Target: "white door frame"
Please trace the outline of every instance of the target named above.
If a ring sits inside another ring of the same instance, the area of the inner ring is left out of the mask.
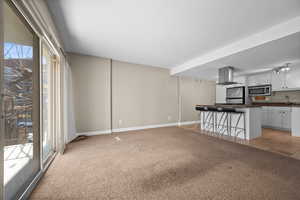
[[[53,142],[52,140],[53,153],[45,160],[43,160],[43,128],[43,86],[42,88],[41,86],[40,95],[40,102],[41,111],[40,115],[41,117],[40,119],[41,129],[40,133],[41,137],[40,136],[41,145],[40,150],[41,148],[41,168],[45,171],[53,160],[56,154],[57,150],[56,139],[57,141],[57,130],[56,126],[57,122],[57,116],[56,118],[57,113],[56,102],[57,91],[56,77],[55,79],[56,74],[55,73],[57,65],[55,59],[56,58],[58,57],[53,49],[47,40],[48,39],[42,38],[40,41],[40,54],[42,59],[43,53],[43,47],[45,46],[50,52],[54,59],[53,62],[52,68],[49,72],[50,77],[49,78],[51,86],[50,87],[50,94],[49,98],[51,101],[49,112],[50,112],[50,118],[49,118],[51,128],[50,129],[53,134]],[[42,86],[43,84],[43,78],[42,71],[43,67],[42,60],[41,58],[40,65],[40,85]]]

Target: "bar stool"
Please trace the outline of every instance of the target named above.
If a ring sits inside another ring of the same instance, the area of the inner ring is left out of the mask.
[[[208,129],[211,130],[208,132],[212,132],[214,135],[216,132],[217,116],[218,108],[214,107],[207,107],[207,109],[210,114],[209,125]]]
[[[202,106],[196,106],[196,108],[195,109],[200,112],[199,113],[200,126],[199,127],[201,131],[202,128],[202,124],[204,128],[205,124],[204,126],[204,120],[205,116],[204,111],[206,111],[206,109]]]
[[[218,110],[216,114],[216,132],[221,136],[223,136],[225,132],[227,130],[228,124],[227,126],[228,117],[228,113],[226,112],[225,111],[223,107],[218,107],[217,110]],[[220,119],[219,117],[218,119],[219,114],[217,113],[221,113]]]
[[[241,111],[237,111],[236,109],[232,108],[223,108],[223,112],[227,113],[227,121],[226,119],[227,125],[227,135],[234,137],[235,142],[238,137],[239,137],[240,133],[242,133],[244,134],[244,138],[242,139],[246,139],[246,125],[245,116],[245,112]],[[236,124],[232,124],[232,118],[234,115],[238,115],[238,117],[235,123]],[[243,128],[241,128],[239,127],[240,121],[243,116]]]
[[[244,135],[244,139],[246,139],[246,130],[245,113],[242,111],[238,111],[234,108],[218,107],[202,106],[198,106],[197,105],[196,110],[200,111],[200,122],[201,126],[200,129],[205,130],[206,130],[211,133],[216,134],[219,136],[227,135],[234,138],[235,142],[242,132]],[[232,119],[234,115],[238,115],[238,117],[235,123],[236,124],[232,124]],[[243,128],[240,128],[239,126],[241,118],[243,118]]]
[[[200,111],[200,121],[201,127],[199,127],[203,130],[209,130],[213,129],[214,132],[214,124],[215,120],[214,113],[212,107],[202,106],[196,106],[196,110],[199,111]]]
[[[221,134],[224,135],[226,131],[227,135],[231,136],[232,134],[232,113],[236,112],[234,108],[227,108],[223,107],[221,108],[220,109],[220,110],[223,114],[224,118],[223,122],[220,121],[222,129],[222,130]]]
[[[243,134],[244,137],[242,138],[246,140],[247,139],[246,136],[246,125],[245,112],[241,111],[235,111],[234,113],[238,115],[238,118],[234,127],[234,132],[235,140],[239,137],[240,133],[244,133]],[[239,125],[241,118],[243,118],[243,128],[240,128]]]

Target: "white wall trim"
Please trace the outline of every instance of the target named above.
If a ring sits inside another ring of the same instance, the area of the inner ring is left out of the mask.
[[[177,79],[177,89],[178,95],[177,93],[178,99],[178,124],[180,127],[180,123],[182,119],[182,101],[181,86],[181,77],[178,76]]]
[[[287,36],[295,33],[300,32],[300,16],[292,19],[285,22],[271,27],[261,32],[259,32],[243,39],[226,46],[220,48],[196,58],[195,58],[184,63],[171,69],[170,72],[171,75],[175,75],[185,71],[205,64],[240,52],[244,51],[248,49],[253,48],[258,46]]]
[[[124,132],[128,131],[141,130],[146,129],[159,128],[163,127],[178,126],[178,123],[176,122],[174,123],[160,124],[154,125],[150,125],[142,126],[134,127],[122,128],[116,129],[112,129],[112,132]]]
[[[200,123],[200,120],[196,120],[198,121],[190,121],[180,122],[179,121],[178,126],[189,125],[196,124]]]
[[[83,132],[77,133],[77,136],[82,135],[90,136],[101,135],[109,134],[114,133],[131,131],[149,129],[158,128],[175,126],[179,126],[195,124],[200,123],[200,121],[188,121],[184,122],[179,122],[163,124],[150,125],[133,127],[123,128],[119,128],[110,130],[105,130],[93,131]]]
[[[90,136],[99,135],[111,134],[113,132],[109,129],[107,130],[92,131],[84,132],[76,133],[77,136],[82,135]]]

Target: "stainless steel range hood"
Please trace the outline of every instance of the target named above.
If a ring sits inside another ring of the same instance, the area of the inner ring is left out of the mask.
[[[234,77],[233,71],[234,73],[234,68],[230,66],[228,66],[226,67],[221,68],[217,71],[219,72],[218,83],[220,85],[229,85],[236,84],[238,83],[233,81]]]

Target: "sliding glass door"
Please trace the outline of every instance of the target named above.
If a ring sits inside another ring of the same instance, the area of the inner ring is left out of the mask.
[[[4,181],[4,196],[6,200],[15,199],[19,199],[36,177],[40,175],[48,165],[53,158],[56,150],[56,135],[59,135],[61,127],[60,118],[60,75],[59,58],[48,41],[43,38],[40,39],[25,19],[11,2],[8,0],[3,3],[3,25],[4,33],[3,48],[1,52],[3,55],[3,66],[0,72],[0,85],[3,95],[1,99],[1,111],[4,117],[1,121],[0,127],[4,135],[1,139],[1,145],[4,145],[3,162],[4,173],[3,177]]]
[[[54,124],[55,120],[53,116],[55,112],[54,107],[55,88],[54,82],[55,56],[48,45],[44,41],[42,44],[42,57],[41,61],[42,67],[41,72],[42,72],[41,76],[42,94],[42,147],[42,154],[43,164],[47,164],[47,163],[51,158],[55,151],[55,133]]]
[[[3,187],[4,179],[4,133],[4,120],[0,115],[0,183],[0,199],[3,199],[3,191],[4,185]],[[3,52],[4,54],[3,46],[4,42],[3,41],[3,17],[3,9],[4,5],[3,1],[0,1],[0,94],[4,93],[2,92],[3,88],[2,86],[3,82]],[[0,95],[0,114],[1,116],[3,108],[2,103],[3,105],[2,96],[3,95]]]
[[[4,183],[5,199],[18,199],[40,171],[40,114],[39,61],[39,40],[37,36],[24,19],[18,12],[13,5],[5,1],[4,8],[4,79],[2,86],[4,94],[3,101],[4,109]]]

